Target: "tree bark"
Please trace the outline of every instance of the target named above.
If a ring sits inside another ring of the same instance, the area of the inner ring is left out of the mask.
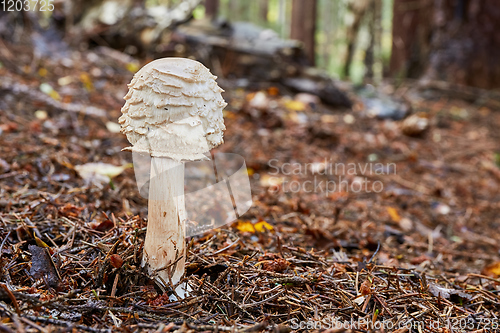
[[[242,21],[250,21],[251,19],[251,2],[247,0],[240,0],[239,2],[239,6],[238,11],[239,9],[239,15]]]
[[[211,20],[216,19],[219,11],[219,7],[220,3],[219,0],[205,0],[205,16]]]
[[[268,17],[267,19],[269,7],[269,0],[260,0],[259,3],[259,19],[261,23],[266,24],[268,23]]]
[[[279,0],[279,21],[281,28],[280,35],[281,33],[281,38],[285,38],[283,39],[289,38],[289,25],[287,22],[287,16],[288,18],[287,12],[288,8],[286,0]]]
[[[423,76],[430,80],[438,80],[484,88],[500,88],[500,19],[500,8],[497,0],[429,0],[418,2],[411,0],[394,0],[393,33],[393,45],[389,72],[393,76],[418,78]]]
[[[347,27],[347,33],[346,31],[347,41],[347,51],[345,60],[343,73],[344,77],[348,77],[350,73],[350,69],[353,58],[354,57],[355,47],[357,40],[358,33],[361,26],[361,23],[364,16],[367,8],[369,4],[369,0],[354,0],[349,5],[349,10],[353,13],[354,19],[351,25]]]
[[[378,68],[380,64],[381,35],[382,26],[381,28],[381,9],[382,5],[381,0],[370,0],[369,11],[369,20],[368,24],[370,37],[370,41],[365,53],[365,79],[372,80],[381,78]]]
[[[393,7],[393,24],[392,29],[393,41],[389,71],[391,76],[416,78],[422,75],[427,65],[432,29],[433,5],[433,0],[416,1],[412,0],[395,0]]]
[[[497,0],[455,0],[440,0],[435,3],[436,19],[434,23],[435,28],[434,37],[431,45],[430,64],[426,73],[426,78],[479,87],[487,89],[500,87],[500,8]]]
[[[331,1],[327,1],[324,5],[321,16],[322,21],[323,31],[325,35],[325,38],[321,46],[322,60],[322,67],[328,70],[331,59],[331,52],[334,39],[335,31],[335,25],[336,21],[334,13],[335,13],[334,8],[333,9],[334,3]]]
[[[293,0],[292,7],[291,36],[291,39],[295,39],[300,41],[303,43],[305,52],[311,65],[315,65],[315,44],[316,16],[317,0]]]

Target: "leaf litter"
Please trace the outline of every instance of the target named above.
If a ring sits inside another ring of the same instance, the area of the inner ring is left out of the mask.
[[[406,86],[395,87],[395,95],[406,92],[413,109],[424,113],[429,126],[423,132],[403,130],[403,121],[373,119],[365,114],[361,100],[350,110],[331,110],[319,104],[313,108],[276,88],[254,92],[226,88],[227,101],[225,142],[217,151],[242,154],[249,168],[254,198],[252,209],[233,224],[189,239],[185,278],[194,290],[188,298],[173,302],[169,300],[170,290],[161,290],[141,267],[142,250],[147,222],[147,202],[137,191],[133,170],[125,167],[132,157],[119,151],[128,144],[113,124],[119,116],[123,95],[132,74],[128,69],[103,55],[92,63],[80,55],[78,65],[53,69],[54,63],[38,63],[45,70],[22,74],[2,66],[0,113],[1,190],[0,207],[0,327],[2,331],[185,332],[220,331],[243,332],[321,331],[316,327],[296,327],[296,323],[340,323],[353,322],[359,326],[337,329],[328,332],[381,331],[374,326],[379,321],[408,332],[494,331],[499,327],[500,281],[498,270],[500,243],[500,181],[498,165],[500,115],[496,109],[447,97],[430,99],[412,98],[417,91]],[[324,191],[285,188],[293,181],[333,180],[338,175],[318,172],[337,163],[368,163],[395,164],[397,172],[341,174],[350,184],[381,180],[384,186],[383,192]],[[93,166],[93,175],[106,175],[97,187],[77,166]],[[10,59],[20,68],[31,64],[29,58]],[[305,166],[317,172],[293,172],[293,165]],[[101,172],[110,164],[120,172]],[[106,75],[97,75],[96,66],[106,69]],[[23,45],[8,45],[21,54]],[[468,322],[466,330],[452,324]]]

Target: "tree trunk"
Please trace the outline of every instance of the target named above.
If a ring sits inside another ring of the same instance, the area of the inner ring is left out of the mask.
[[[432,30],[433,4],[432,0],[415,1],[413,0],[394,0],[393,11],[393,24],[392,28],[393,40],[389,72],[391,76],[416,78],[422,75],[427,63]]]
[[[379,69],[380,65],[381,33],[382,28],[381,25],[381,9],[382,5],[381,0],[370,0],[369,17],[369,23],[368,23],[370,38],[369,44],[365,53],[365,68],[366,66],[365,78],[371,81],[381,78]]]
[[[259,3],[259,21],[264,24],[264,25],[268,23],[268,17],[267,19],[269,7],[269,0],[260,0]]]
[[[285,0],[279,0],[279,21],[281,29],[280,33],[282,38],[286,39],[289,38],[289,26],[287,22],[287,16],[288,18],[287,11],[287,1]]]
[[[227,5],[228,19],[233,22],[238,21],[241,19],[238,15],[239,12],[238,7],[239,1],[237,0],[228,0],[227,3]]]
[[[365,66],[365,73],[364,75],[365,79],[372,80],[374,75],[373,66],[374,68],[375,48],[375,14],[376,10],[375,5],[375,0],[370,0],[368,16],[368,25],[370,37],[369,38],[369,43],[367,48],[365,52],[364,62]]]
[[[322,26],[323,31],[325,35],[325,38],[321,46],[322,60],[322,67],[327,70],[329,69],[329,65],[330,63],[335,32],[335,12],[333,8],[334,4],[332,1],[326,1],[323,8],[321,12]]]
[[[239,9],[239,15],[241,18],[241,20],[247,22],[251,20],[251,2],[247,0],[240,0],[239,2],[239,6],[238,11]]]
[[[300,40],[304,45],[304,49],[311,65],[315,65],[315,41],[316,19],[317,0],[293,0],[292,7],[291,39]]]
[[[438,80],[484,88],[500,88],[500,19],[500,8],[497,0],[429,0],[417,3],[412,0],[395,0],[394,7],[393,32],[393,44],[390,68],[391,75],[405,77],[423,77],[430,80]]]
[[[361,25],[362,19],[364,16],[369,3],[369,0],[356,0],[349,3],[349,10],[353,13],[354,19],[351,25],[347,27],[346,38],[348,43],[346,56],[344,64],[344,77],[348,77],[350,73],[350,69],[353,58],[354,57],[355,47],[357,40],[358,33]]]
[[[219,0],[205,0],[205,16],[211,20],[216,19],[218,14],[219,8]]]
[[[435,3],[436,21],[434,23],[435,31],[430,54],[430,64],[425,77],[433,80],[440,80],[483,88],[500,88],[500,9],[498,0],[440,0]]]

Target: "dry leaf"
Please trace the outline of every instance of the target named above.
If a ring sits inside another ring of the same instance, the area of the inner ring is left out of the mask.
[[[417,113],[419,114],[414,114],[405,119],[401,126],[402,133],[409,136],[418,136],[425,132],[429,127],[429,122],[428,115],[424,113]]]
[[[261,222],[257,222],[254,226],[255,230],[259,232],[264,232],[268,230],[270,231],[274,230],[273,226],[272,226],[268,223],[264,221],[259,221]]]
[[[255,229],[252,223],[248,221],[238,221],[236,224],[236,229],[241,232],[246,232],[255,233]]]
[[[40,86],[40,91],[48,95],[55,100],[60,100],[61,98],[61,97],[57,91],[55,91],[51,85],[47,83],[42,83]]]
[[[58,276],[52,261],[48,252],[48,249],[34,245],[29,245],[28,248],[31,253],[32,257],[32,263],[30,271],[30,274],[37,279],[44,278],[47,282],[50,287],[57,287],[59,280]]]
[[[264,187],[277,187],[283,183],[285,179],[282,177],[278,177],[265,174],[261,176],[260,181],[260,185]]]
[[[286,259],[280,258],[278,258],[273,260],[265,261],[263,265],[263,269],[269,271],[276,272],[280,273],[286,270],[290,265],[290,264]]]
[[[261,91],[258,92],[254,94],[249,94],[247,97],[248,101],[249,101],[248,105],[252,108],[254,108],[260,110],[267,110],[267,109],[269,105],[269,100],[265,93]]]
[[[293,111],[303,111],[306,109],[306,105],[303,102],[294,100],[290,100],[285,102],[285,107],[290,110]]]
[[[441,286],[434,283],[430,283],[428,289],[431,294],[437,297],[439,296],[443,298],[448,299],[453,295],[456,295],[462,298],[470,300],[472,297],[471,295],[460,290],[450,288],[446,288]]]
[[[80,76],[80,80],[87,91],[92,91],[94,87],[92,81],[90,77],[87,73],[81,73]]]
[[[121,125],[115,122],[109,121],[107,122],[106,123],[106,128],[112,133],[119,133],[121,129]]]
[[[392,207],[386,207],[387,211],[391,218],[394,222],[398,222],[402,219],[401,218],[396,209]]]
[[[115,268],[119,268],[123,266],[124,261],[119,254],[114,254],[110,256],[109,261],[110,259],[110,264]]]
[[[369,280],[365,280],[361,285],[359,290],[361,295],[367,295],[371,293],[371,287],[372,285]]]
[[[235,226],[240,232],[248,232],[252,233],[259,232],[271,231],[274,230],[273,226],[268,223],[264,221],[260,221],[254,224],[249,221],[238,221]]]
[[[78,172],[78,173],[85,181],[87,185],[92,184],[100,187],[104,184],[109,183],[112,178],[117,176],[122,173],[126,169],[132,167],[131,163],[121,166],[117,166],[109,164],[103,163],[86,163],[88,164],[78,165],[73,168]]]
[[[419,265],[426,261],[431,261],[432,259],[426,255],[424,254],[410,260],[410,263],[414,265]]]
[[[108,219],[101,222],[97,221],[93,221],[89,223],[89,226],[96,231],[105,232],[111,229],[115,226],[113,222],[110,220]]]
[[[43,248],[47,248],[51,249],[50,248],[48,245],[35,235],[34,234],[35,241],[37,245],[38,246]]]
[[[500,277],[500,261],[498,261],[488,266],[483,269],[482,274],[489,276],[496,277]]]

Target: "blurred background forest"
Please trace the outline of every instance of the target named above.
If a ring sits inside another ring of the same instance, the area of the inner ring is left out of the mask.
[[[355,82],[361,82],[366,75],[379,80],[388,68],[390,60],[391,48],[391,35],[393,0],[356,1],[334,0],[295,1],[289,0],[264,0],[252,1],[230,0],[207,0],[207,4],[214,3],[208,6],[208,16],[212,15],[212,8],[218,7],[218,16],[236,21],[248,21],[263,27],[274,30],[282,39],[298,39],[304,43],[305,51],[311,63],[338,78],[347,78]],[[199,15],[207,15],[204,11],[200,10]]]
[[[46,28],[50,26],[65,30],[65,40],[83,48],[87,45],[111,46],[133,56],[147,55],[156,58],[162,56],[193,56],[192,50],[186,53],[184,41],[199,37],[195,49],[208,46],[207,52],[211,53],[215,47],[231,48],[236,40],[253,40],[244,46],[240,45],[233,48],[247,54],[263,53],[275,58],[277,51],[289,55],[294,52],[294,64],[311,65],[334,77],[356,83],[379,82],[383,78],[423,78],[486,88],[497,88],[500,84],[500,9],[494,0],[299,0],[126,0],[58,1],[54,2],[54,11],[36,12],[24,12],[24,19],[38,15],[37,23]],[[9,39],[16,34],[11,20],[3,20],[0,30]],[[220,41],[213,41],[209,37],[224,37],[232,41],[223,46]],[[197,31],[184,27],[180,35],[171,32],[186,23]],[[291,40],[298,40],[298,44],[283,43]],[[20,13],[2,12],[14,17]],[[273,47],[265,48],[268,41]]]

